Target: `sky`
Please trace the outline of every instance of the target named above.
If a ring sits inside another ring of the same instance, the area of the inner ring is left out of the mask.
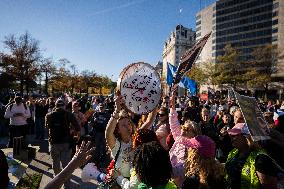
[[[118,76],[122,69],[129,64],[140,61],[149,63],[153,65],[162,60],[162,52],[164,43],[174,29],[176,25],[181,24],[186,27],[195,29],[195,15],[201,9],[215,2],[215,0],[105,0],[9,0],[0,0],[0,51],[5,51],[3,41],[5,37],[14,34],[18,36],[28,31],[32,37],[39,41],[39,45],[45,58],[51,57],[55,62],[62,58],[68,59],[72,64],[76,65],[79,72],[86,70],[93,71],[101,75],[106,75],[114,81],[118,79]]]

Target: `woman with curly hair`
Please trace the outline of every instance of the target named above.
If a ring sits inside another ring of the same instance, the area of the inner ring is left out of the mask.
[[[182,186],[182,189],[190,188],[191,189],[203,189],[216,188],[220,189],[225,188],[224,179],[225,172],[224,170],[224,166],[218,162],[215,158],[215,144],[212,139],[208,137],[203,135],[199,135],[191,139],[192,146],[188,151],[188,153],[185,165],[185,174],[186,178]]]
[[[134,157],[133,164],[138,177],[141,182],[138,186],[138,189],[177,189],[176,185],[171,181],[170,182],[172,170],[171,163],[169,157],[168,151],[167,151],[161,146],[159,142],[153,142],[145,143],[136,148],[134,153]]]
[[[179,188],[182,184],[184,180],[185,170],[184,172],[184,167],[187,151],[187,149],[191,147],[191,143],[190,139],[198,135],[201,135],[201,130],[199,126],[199,125],[192,121],[188,120],[186,120],[184,124],[181,126],[178,120],[178,115],[175,109],[175,92],[172,92],[171,98],[170,101],[170,114],[169,119],[171,132],[173,136],[174,142],[174,143],[170,150],[169,155],[170,153],[170,158],[173,170],[173,174],[172,177]],[[175,91],[174,88],[173,91]]]
[[[85,182],[91,179],[95,179],[101,182],[105,182],[108,176],[110,176],[123,188],[138,188],[133,186],[138,182],[131,179],[132,175],[132,169],[133,149],[142,144],[146,142],[153,141],[158,141],[158,140],[154,132],[147,129],[139,129],[134,135],[135,126],[130,119],[127,112],[122,109],[124,101],[119,94],[115,100],[116,107],[114,112],[111,118],[108,123],[106,130],[106,140],[108,145],[110,149],[113,160],[108,168],[107,175],[97,170],[97,168],[94,163],[88,163],[83,170],[82,177]],[[149,123],[147,120],[144,124],[148,127],[147,125],[151,124],[151,119]]]
[[[133,149],[137,149],[138,148],[145,143],[151,142],[156,141],[154,142],[159,142],[157,137],[154,131],[147,129],[138,129],[133,136],[133,141],[132,145]],[[138,176],[137,175],[135,168],[135,164],[133,164],[133,168],[130,171],[130,179],[124,178],[121,176],[120,172],[116,171],[115,171],[113,176],[116,180],[119,184],[120,183],[121,188],[126,189],[137,189],[138,185],[140,184],[140,180]]]

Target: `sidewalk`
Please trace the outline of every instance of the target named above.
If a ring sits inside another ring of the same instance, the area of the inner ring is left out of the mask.
[[[36,155],[36,157],[31,163],[27,170],[28,173],[33,171],[38,172],[43,174],[39,189],[43,189],[52,179],[53,178],[52,161],[51,157],[48,153],[48,141],[46,138],[45,140],[39,141],[34,141],[33,145],[39,147],[39,149]],[[98,188],[94,180],[92,183],[83,183],[81,179],[81,169],[79,168],[74,171],[74,172],[71,177],[71,184],[72,189],[91,189]]]
[[[54,174],[52,168],[52,160],[48,152],[48,141],[47,139],[41,140],[34,140],[32,136],[29,142],[30,142],[32,147],[37,149],[36,150],[36,156],[31,162],[26,170],[26,174],[31,175],[35,174],[36,173],[41,173],[43,174],[39,189],[43,189],[52,179]],[[97,183],[94,181],[87,183],[83,183],[81,179],[81,169],[79,168],[74,171],[74,172],[71,177],[71,184],[72,189],[92,189],[97,188]],[[0,138],[0,146],[4,146],[8,143],[8,139],[7,137],[5,138]]]

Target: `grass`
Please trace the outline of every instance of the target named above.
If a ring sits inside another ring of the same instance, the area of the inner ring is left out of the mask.
[[[22,177],[18,183],[16,187],[16,189],[38,189],[42,178],[42,174],[36,174],[30,175],[24,174],[26,175]]]

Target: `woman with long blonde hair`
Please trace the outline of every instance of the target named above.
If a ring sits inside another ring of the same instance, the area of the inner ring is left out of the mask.
[[[191,139],[192,148],[189,148],[185,164],[185,174],[186,178],[181,188],[192,188],[203,189],[216,188],[220,189],[225,188],[224,179],[225,172],[224,170],[224,166],[215,159],[215,145],[214,141],[210,138],[204,135],[200,135]]]

